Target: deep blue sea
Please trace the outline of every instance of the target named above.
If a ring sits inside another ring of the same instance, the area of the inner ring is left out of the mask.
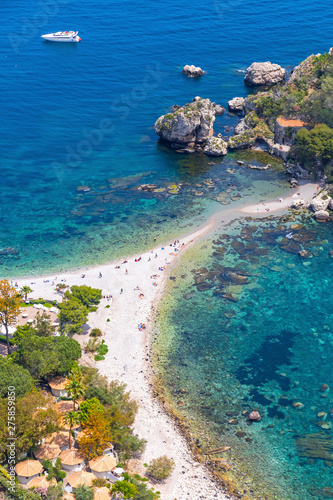
[[[174,104],[182,105],[199,95],[226,106],[228,99],[248,94],[243,82],[244,71],[252,62],[269,60],[290,68],[312,53],[326,52],[332,44],[333,2],[287,1],[276,3],[264,1],[216,0],[204,3],[193,0],[161,2],[90,0],[2,0],[0,7],[0,111],[1,202],[0,207],[0,274],[4,277],[15,277],[96,264],[151,247],[154,235],[162,241],[188,231],[205,220],[209,214],[239,200],[273,196],[286,187],[285,176],[277,163],[267,172],[237,170],[234,154],[218,161],[201,155],[179,155],[159,145],[153,126],[156,119]],[[299,397],[307,410],[312,407],[325,412],[329,422],[332,405],[328,392],[323,400],[317,386],[321,383],[330,383],[331,344],[327,345],[332,318],[323,316],[332,305],[328,300],[329,284],[317,270],[329,265],[327,242],[316,265],[305,267],[293,253],[281,253],[277,242],[268,255],[303,273],[296,290],[284,286],[290,276],[278,281],[274,265],[264,266],[261,257],[253,262],[251,282],[267,290],[270,296],[280,290],[275,310],[266,295],[255,296],[236,303],[237,320],[228,317],[228,324],[216,322],[219,315],[217,303],[212,304],[212,321],[219,326],[211,330],[221,341],[212,355],[214,370],[228,362],[229,377],[242,386],[233,398],[225,396],[230,385],[213,380],[221,401],[229,401],[222,411],[232,412],[232,404],[237,405],[237,418],[246,386],[249,394],[245,404],[258,404],[265,415],[257,431],[275,417],[277,425],[256,439],[261,446],[235,447],[234,468],[241,479],[241,455],[245,456],[244,483],[252,480],[251,498],[301,499],[311,498],[332,498],[331,459],[298,458],[303,446],[295,447],[296,433],[292,414],[282,418],[277,408],[271,411],[255,390],[271,380],[270,395],[276,397],[279,387],[288,403]],[[82,40],[80,44],[55,44],[43,42],[40,36],[46,33],[69,29],[78,30]],[[272,338],[272,320],[267,328],[260,328],[267,316],[261,315],[261,323],[249,315],[245,326],[238,318],[259,306],[261,311],[275,311],[277,330]],[[201,66],[207,73],[200,79],[189,79],[180,72],[186,63]],[[306,318],[310,318],[309,283],[316,285],[316,299],[325,309],[314,308],[309,327],[305,332]],[[197,293],[198,323],[204,324],[207,300],[212,292]],[[242,333],[243,350],[238,351],[239,343],[228,337],[229,352],[222,340],[225,327]],[[275,342],[284,346],[281,361],[277,358],[268,378],[271,351],[268,347]],[[272,371],[281,373],[299,388],[291,394],[274,379]],[[204,357],[197,356],[187,365],[199,374],[211,369]],[[311,389],[296,378],[300,368],[299,377],[311,377],[313,362],[317,371],[326,366],[323,378],[317,374]],[[226,114],[216,119],[214,131],[225,133],[225,126],[233,125],[236,119]],[[216,431],[216,414],[195,412],[193,405],[191,414],[212,424],[212,436]],[[149,195],[137,189],[142,183],[155,183],[161,190]],[[195,353],[206,351],[207,337],[202,334],[195,344]],[[176,304],[170,303],[165,319],[176,315],[182,299]],[[265,249],[267,244],[259,227],[253,239]],[[178,351],[170,349],[165,355],[176,365]],[[330,241],[327,226],[320,228],[322,241]],[[208,266],[215,266],[207,246],[204,257]],[[317,430],[331,443],[331,428]],[[253,368],[257,359],[266,363],[258,373]],[[230,181],[239,194],[239,198],[230,195]],[[298,363],[286,356],[293,348]],[[309,430],[304,423],[298,431],[303,436]],[[300,326],[295,326],[294,311],[299,313]],[[180,327],[177,339],[187,345]],[[220,430],[228,434],[223,416]],[[205,379],[208,394],[216,395]],[[270,160],[258,156],[255,161],[265,163]],[[274,466],[267,482],[267,471],[274,462]],[[231,351],[236,365],[230,367]],[[229,228],[236,238],[237,228]],[[284,444],[281,453],[273,453]],[[302,419],[301,409],[295,420]],[[260,448],[260,461],[255,453]]]

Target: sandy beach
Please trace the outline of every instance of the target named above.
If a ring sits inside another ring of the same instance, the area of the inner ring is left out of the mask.
[[[99,306],[98,311],[89,315],[89,328],[99,327],[104,333],[104,338],[109,350],[104,361],[93,363],[104,376],[126,383],[131,395],[138,403],[139,408],[134,427],[135,432],[147,440],[146,449],[140,461],[144,463],[163,455],[173,458],[176,464],[175,470],[170,478],[163,484],[156,485],[164,500],[185,499],[221,499],[228,498],[213,481],[207,469],[194,461],[186,442],[171,419],[156,400],[152,398],[149,385],[148,366],[149,327],[153,311],[156,306],[169,270],[178,258],[189,246],[209,232],[215,225],[212,217],[206,225],[197,231],[183,238],[175,246],[173,241],[164,246],[155,242],[154,249],[146,253],[91,269],[61,274],[18,280],[18,286],[28,285],[33,289],[28,298],[61,299],[61,295],[55,289],[56,284],[62,282],[69,286],[84,284],[101,289],[104,297],[113,295],[111,299],[103,298]],[[89,338],[88,327],[81,336],[75,336],[82,346]],[[138,326],[141,322],[146,325],[145,331],[139,331]]]
[[[105,341],[109,349],[104,361],[90,363],[111,380],[116,379],[125,383],[133,398],[138,402],[139,408],[134,427],[136,433],[147,440],[146,450],[141,458],[142,463],[148,462],[153,458],[163,455],[173,458],[176,464],[175,470],[170,478],[163,484],[157,486],[163,500],[186,499],[225,499],[230,497],[221,491],[206,468],[193,460],[189,447],[174,423],[151,394],[149,375],[149,327],[158,302],[162,298],[163,284],[177,258],[185,252],[188,247],[212,230],[219,220],[221,213],[211,217],[203,227],[179,240],[165,244],[152,241],[154,247],[151,251],[102,266],[62,274],[16,280],[19,286],[28,285],[33,289],[28,298],[61,299],[61,294],[55,290],[55,284],[62,282],[68,286],[84,284],[101,289],[104,296],[97,311],[89,315],[89,325],[77,339],[83,345],[89,338],[89,329],[99,327],[103,332]],[[317,184],[307,183],[299,187],[281,201],[271,201],[222,212],[225,220],[226,213],[230,220],[242,214],[257,214],[258,217],[267,215],[267,207],[272,212],[284,210],[291,204],[295,196],[310,201],[317,189]],[[146,329],[140,332],[137,326],[141,323],[146,324]]]
[[[275,200],[271,200],[256,203],[252,205],[248,205],[240,209],[240,213],[251,214],[257,214],[266,215],[267,213],[281,211],[285,210],[292,205],[294,200],[304,200],[305,203],[310,202],[313,197],[317,194],[317,190],[318,186],[322,187],[322,184],[308,182],[300,182],[298,187],[291,190],[291,194],[287,196],[279,198]]]

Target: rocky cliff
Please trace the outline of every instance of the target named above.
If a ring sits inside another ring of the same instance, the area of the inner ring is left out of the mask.
[[[215,119],[215,104],[208,99],[203,99],[197,96],[192,102],[180,107],[173,112],[159,117],[154,126],[156,133],[174,149],[187,152],[202,151],[208,140],[214,133],[213,126]]]

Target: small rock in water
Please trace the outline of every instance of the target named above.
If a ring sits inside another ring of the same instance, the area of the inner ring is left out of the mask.
[[[236,434],[236,436],[241,438],[246,436],[246,433],[244,431],[238,430]]]
[[[295,402],[294,404],[293,402],[293,407],[297,409],[300,409],[304,407],[304,406],[305,405],[300,402]]]
[[[193,65],[185,65],[182,71],[185,74],[191,77],[196,77],[201,76],[205,73],[204,72],[200,67],[196,67]]]
[[[261,416],[258,411],[251,411],[251,412],[248,417],[248,418],[250,421],[254,421],[259,422],[261,420]]]
[[[325,392],[329,390],[329,386],[326,384],[322,384],[320,388],[321,391],[324,392]]]

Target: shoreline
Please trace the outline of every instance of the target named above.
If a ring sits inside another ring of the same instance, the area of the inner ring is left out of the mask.
[[[163,454],[175,460],[176,468],[170,478],[155,488],[161,492],[162,500],[171,500],[185,498],[225,499],[230,498],[222,489],[206,465],[197,461],[186,438],[186,431],[175,421],[174,414],[154,394],[154,377],[150,354],[150,342],[151,328],[155,319],[159,303],[163,298],[165,284],[180,255],[214,229],[247,214],[259,217],[268,216],[265,209],[258,213],[257,208],[270,207],[271,212],[283,211],[298,193],[302,192],[302,198],[315,194],[316,184],[307,183],[300,186],[284,199],[284,203],[277,201],[267,201],[265,205],[260,204],[243,206],[237,205],[211,215],[203,226],[179,239],[179,243],[156,247],[150,251],[106,264],[64,273],[55,279],[54,275],[18,279],[19,286],[28,285],[34,290],[28,298],[60,299],[61,295],[53,288],[61,281],[70,286],[83,284],[102,289],[103,296],[112,295],[112,299],[103,298],[96,312],[90,313],[88,322],[90,328],[100,328],[103,332],[105,341],[109,349],[104,361],[96,362],[90,359],[88,364],[95,367],[110,380],[115,379],[126,384],[132,398],[137,401],[138,411],[134,425],[134,432],[147,440],[146,450],[140,458],[141,463],[147,463]],[[89,339],[88,331],[84,330],[82,334],[74,337],[82,346]],[[138,326],[141,322],[146,325],[145,331],[139,331]],[[88,358],[84,355],[82,360],[85,364]],[[143,470],[139,467],[136,471],[143,474]],[[144,294],[143,299],[138,298],[140,293]],[[141,256],[140,262],[135,261]]]

